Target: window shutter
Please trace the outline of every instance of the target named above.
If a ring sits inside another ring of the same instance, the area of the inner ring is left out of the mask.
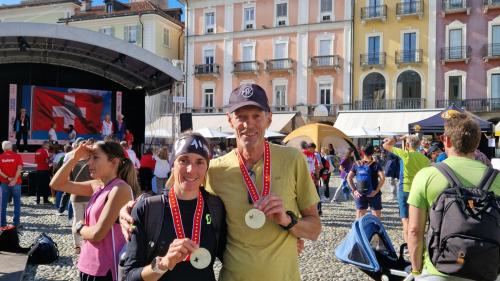
[[[124,26],[124,34],[123,39],[127,42],[129,42],[129,26]]]

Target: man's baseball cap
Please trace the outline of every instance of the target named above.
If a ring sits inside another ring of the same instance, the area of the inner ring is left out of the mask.
[[[257,84],[243,84],[232,91],[229,100],[228,108],[228,112],[233,112],[242,107],[251,105],[256,106],[263,110],[263,111],[270,112],[270,109],[267,96],[265,90]]]

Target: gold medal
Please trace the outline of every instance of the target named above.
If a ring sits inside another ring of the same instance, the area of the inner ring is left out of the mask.
[[[197,250],[190,254],[190,261],[191,265],[197,269],[203,269],[209,266],[211,262],[211,255],[209,251],[207,249],[203,248],[198,248]]]
[[[258,229],[262,227],[265,223],[266,219],[265,214],[261,211],[257,209],[253,208],[248,211],[245,215],[245,222],[247,226],[253,229]]]

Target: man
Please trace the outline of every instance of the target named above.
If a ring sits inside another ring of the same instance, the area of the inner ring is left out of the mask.
[[[12,151],[12,143],[8,141],[2,141],[2,149],[5,153],[0,154],[0,180],[2,193],[0,226],[2,227],[6,226],[6,211],[9,198],[12,195],[14,202],[14,215],[13,222],[14,226],[20,226],[21,190],[21,185],[22,181],[21,176],[21,171],[24,164],[20,155]]]
[[[26,109],[21,107],[20,112],[20,113],[16,118],[14,122],[14,130],[16,134],[16,148],[20,151],[25,151],[27,148],[28,133],[30,129],[30,119],[28,115],[26,113]],[[23,146],[22,148],[20,147],[21,137],[23,140]]]
[[[316,240],[322,229],[316,206],[319,201],[304,158],[297,149],[268,144],[264,137],[266,128],[271,124],[272,116],[265,91],[257,84],[246,84],[235,89],[230,95],[229,104],[228,121],[235,132],[237,147],[226,155],[212,160],[209,167],[207,179],[207,190],[216,194],[223,200],[227,213],[226,221],[228,225],[227,247],[224,253],[223,266],[219,277],[219,281],[276,280],[290,281],[301,280],[298,268],[298,238]],[[127,206],[122,209],[120,215],[121,227],[131,231],[130,221]],[[265,220],[260,221],[264,225],[260,225],[253,219],[260,216],[259,211],[264,213]],[[270,186],[270,194],[262,196],[263,185]],[[133,204],[128,203],[128,209]]]
[[[37,170],[36,174],[37,179],[36,186],[36,203],[40,205],[40,197],[43,197],[43,204],[50,204],[48,197],[50,192],[49,188],[50,176],[51,178],[50,168],[49,141],[44,141],[41,147],[35,153],[35,162],[37,166]]]
[[[400,158],[400,178],[398,194],[398,201],[400,216],[403,226],[403,237],[405,242],[407,242],[408,224],[408,206],[407,201],[413,179],[419,170],[430,165],[429,159],[421,153],[417,151],[419,144],[419,140],[417,136],[411,135],[409,136],[405,136],[401,139],[404,143],[404,149],[394,147],[396,139],[390,138],[385,139],[383,146],[386,150],[393,153]]]
[[[109,114],[106,114],[104,120],[102,121],[101,128],[101,134],[103,139],[104,139],[108,136],[112,135],[113,133],[113,123]]]
[[[134,150],[130,147],[126,141],[121,141],[120,144],[125,152],[126,156],[131,160],[134,165],[135,168],[138,169],[140,168],[140,162]]]
[[[120,141],[124,140],[125,133],[126,127],[125,121],[122,119],[124,119],[124,115],[122,115],[121,113],[117,115],[117,120],[115,121],[114,128],[116,130],[115,133],[117,137]]]
[[[413,182],[408,200],[409,206],[409,228],[408,245],[413,275],[416,275],[416,281],[435,280],[441,281],[452,280],[468,280],[466,279],[446,276],[435,269],[428,256],[427,250],[424,250],[424,236],[425,226],[428,219],[428,210],[441,193],[448,187],[448,180],[434,167],[428,167],[421,170],[415,177]],[[463,113],[458,113],[445,120],[444,135],[444,145],[448,158],[444,161],[454,172],[463,185],[468,187],[477,186],[487,168],[483,163],[474,160],[474,151],[478,146],[481,136],[481,132],[477,123],[470,117]],[[500,177],[497,176],[490,189],[498,196],[500,196]]]
[[[320,164],[314,152],[314,147],[310,144],[313,144],[315,148],[314,143],[307,144],[304,140],[301,144],[302,152],[306,159],[307,164],[308,168],[310,174],[319,197],[320,194],[319,191],[319,178]],[[321,217],[322,214],[322,208],[321,201],[317,204],[318,213]]]
[[[51,125],[51,127],[48,132],[48,137],[49,141],[53,144],[57,143],[58,139],[56,130],[57,126],[56,122]]]
[[[438,161],[436,161],[438,157],[442,152],[438,145],[432,145],[429,149],[427,153],[428,158],[429,158],[432,163],[436,163]]]

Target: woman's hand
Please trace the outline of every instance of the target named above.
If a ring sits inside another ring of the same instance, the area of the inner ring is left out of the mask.
[[[176,264],[181,262],[185,260],[187,256],[193,252],[198,249],[198,245],[188,238],[182,239],[176,239],[170,244],[169,249],[166,255],[162,257],[158,265],[159,268],[163,270],[172,270],[176,265]]]
[[[83,142],[74,150],[73,154],[75,159],[77,159],[77,160],[89,158],[91,153],[92,153],[93,149],[92,145],[91,145],[86,141],[84,142]]]

